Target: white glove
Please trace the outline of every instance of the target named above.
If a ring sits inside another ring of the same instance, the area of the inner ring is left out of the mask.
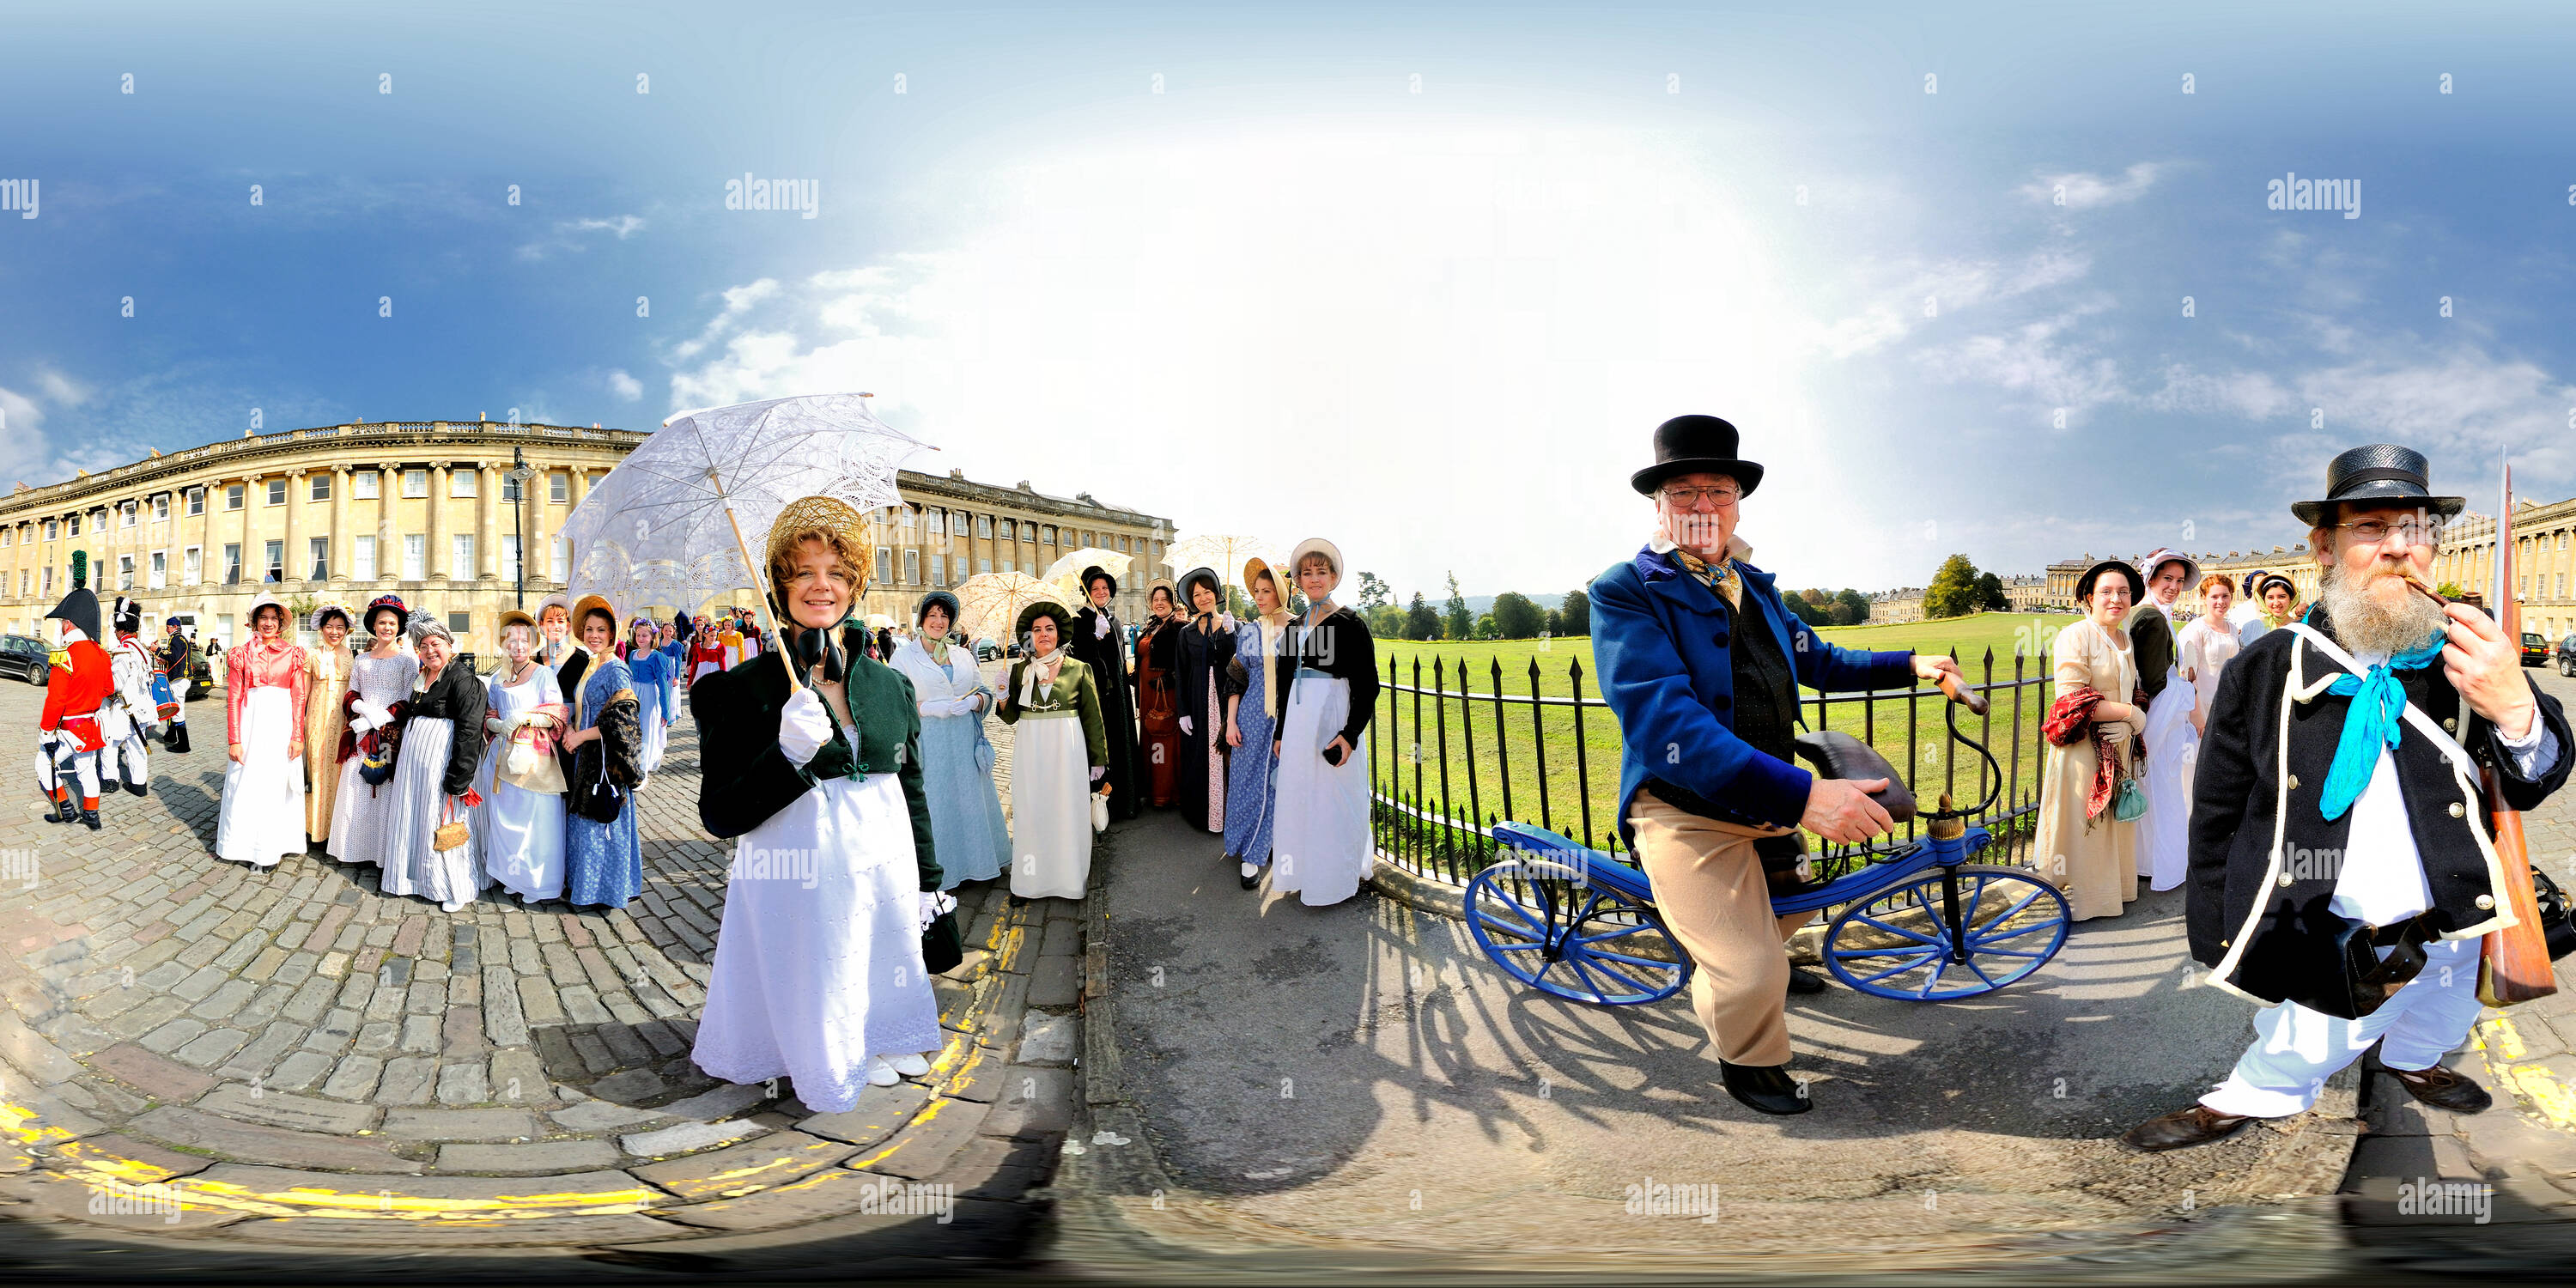
[[[800,766],[807,764],[832,737],[831,721],[821,698],[811,687],[800,687],[782,709],[778,743],[790,761]]]
[[[1102,781],[1107,771],[1106,765],[1090,768],[1089,774],[1090,782],[1096,784]]]
[[[1190,717],[1184,716],[1178,719],[1178,724],[1181,732],[1186,735],[1193,733],[1193,725]]]
[[[924,891],[920,893],[919,910],[919,924],[926,929],[941,915],[954,910],[957,905],[953,897],[941,891]]]

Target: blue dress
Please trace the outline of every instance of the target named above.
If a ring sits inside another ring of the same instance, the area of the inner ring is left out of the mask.
[[[1271,858],[1275,788],[1273,744],[1277,726],[1264,697],[1276,680],[1278,656],[1284,637],[1283,627],[1268,627],[1256,620],[1238,624],[1233,659],[1226,670],[1224,694],[1241,696],[1233,716],[1243,738],[1243,744],[1230,752],[1226,794],[1225,849],[1228,860],[1266,865]],[[1271,694],[1269,700],[1285,710],[1286,694]]]
[[[919,639],[899,644],[891,665],[912,682],[914,697],[922,715],[919,750],[936,857],[942,871],[942,889],[952,889],[962,881],[998,879],[1011,862],[1012,840],[1000,806],[992,770],[994,752],[984,732],[985,719],[994,707],[994,693],[983,681],[974,659],[963,646],[949,645],[945,665],[933,659]]]
[[[657,771],[667,741],[671,707],[669,683],[676,672],[676,666],[669,657],[657,651],[648,651],[634,653],[628,662],[639,705],[639,725],[643,740],[642,767],[647,774]]]
[[[677,640],[655,651],[669,660],[663,682],[663,714],[666,727],[675,722],[682,704],[679,700],[679,681],[686,668],[686,643]]]
[[[630,796],[614,822],[604,824],[568,812],[564,897],[569,904],[623,906],[640,894],[642,883],[641,857],[634,802]],[[636,682],[626,663],[612,655],[599,660],[583,680],[576,729],[594,728],[601,710],[621,690],[633,690]]]

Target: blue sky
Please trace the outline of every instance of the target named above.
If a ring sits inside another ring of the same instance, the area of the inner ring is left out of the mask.
[[[2013,573],[2077,552],[2240,548],[2298,540],[2286,512],[2340,446],[2392,438],[2434,454],[2439,484],[2486,502],[2500,446],[2530,497],[2576,494],[2575,217],[2570,23],[2543,7],[2424,18],[2377,5],[2081,13],[2066,7],[1477,6],[1204,8],[462,5],[402,15],[332,6],[76,6],[12,16],[0,176],[41,181],[38,218],[0,211],[0,476],[33,482],[268,426],[478,415],[649,428],[676,408],[825,389],[872,389],[882,416],[946,449],[916,465],[1137,505],[1193,530],[1329,537],[1401,589],[1561,592],[1637,546],[1648,516],[1625,482],[1665,415],[1706,410],[1734,418],[1771,472],[1742,529],[1787,584],[1919,585],[1949,552]],[[2265,182],[2288,174],[2360,181],[2360,215],[2265,209]],[[726,180],[814,180],[817,216],[724,208]]]

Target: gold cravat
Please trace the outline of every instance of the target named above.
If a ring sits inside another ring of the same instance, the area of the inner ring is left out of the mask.
[[[1686,569],[1726,600],[1732,608],[1740,610],[1741,580],[1733,566],[1731,558],[1722,560],[1714,566],[1687,549],[1676,546],[1673,552]]]

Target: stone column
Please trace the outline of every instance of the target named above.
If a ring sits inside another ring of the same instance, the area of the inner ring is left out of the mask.
[[[295,520],[305,486],[306,471],[298,467],[287,473],[285,502],[281,523],[283,583],[290,584],[309,580],[309,567],[298,548],[298,526]]]
[[[497,549],[497,508],[505,485],[502,467],[486,460],[477,466],[478,480],[477,487],[478,497],[477,578],[482,581],[492,581],[498,578]]]
[[[347,514],[352,468],[346,464],[332,465],[333,487],[329,536],[332,576],[330,580],[336,585],[349,582],[353,565],[354,543],[348,531]]]
[[[425,577],[430,580],[443,580],[447,575],[446,569],[447,559],[442,549],[445,538],[444,505],[448,488],[449,466],[442,463],[431,465],[430,472],[428,527],[426,542]]]

